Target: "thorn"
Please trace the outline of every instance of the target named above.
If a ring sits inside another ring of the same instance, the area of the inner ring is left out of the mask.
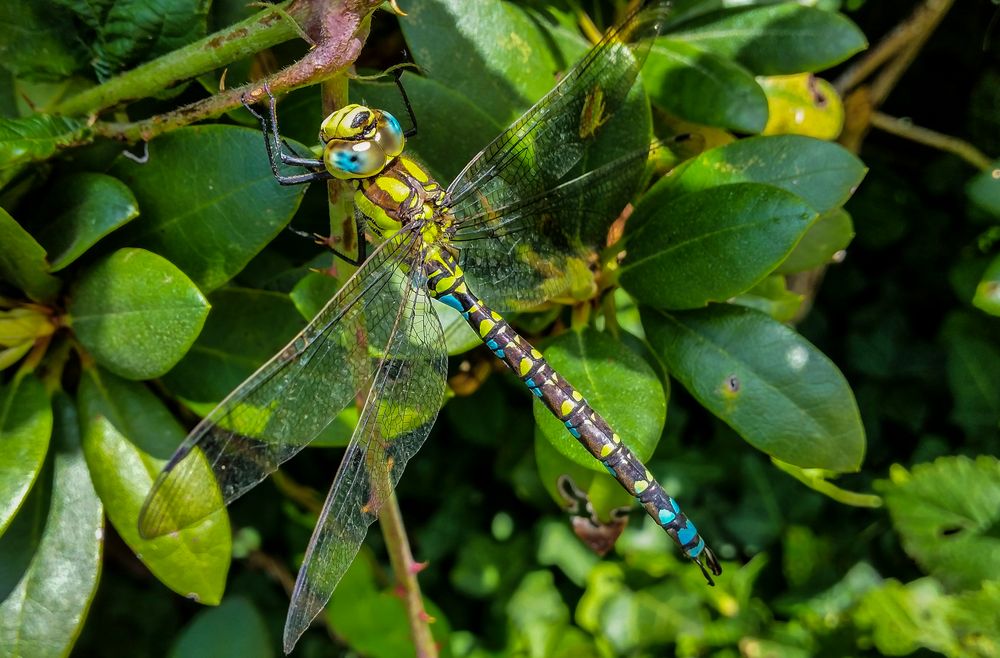
[[[428,614],[425,610],[421,610],[418,614],[419,620],[429,623],[436,623],[436,618]]]
[[[429,560],[424,562],[412,562],[409,567],[410,574],[418,574],[424,570],[429,566]]]

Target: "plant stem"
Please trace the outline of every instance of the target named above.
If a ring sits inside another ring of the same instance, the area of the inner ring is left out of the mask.
[[[905,120],[887,115],[880,112],[872,112],[870,119],[871,125],[884,131],[927,146],[956,155],[972,165],[982,171],[990,171],[993,167],[991,160],[983,153],[966,141],[919,126]]]
[[[83,94],[70,99],[57,108],[62,113],[93,113],[127,99],[139,98],[189,77],[200,74],[295,36],[303,29],[315,46],[303,58],[268,78],[271,91],[279,93],[325,80],[350,66],[357,57],[367,37],[371,12],[380,4],[379,0],[289,0],[288,5],[279,5],[250,19],[136,69]],[[211,97],[142,121],[125,123],[98,122],[93,125],[93,134],[123,141],[150,140],[160,134],[197,121],[217,116],[246,102],[255,102],[265,95],[259,82],[219,92]],[[210,44],[226,53],[226,57],[209,57],[204,53]]]
[[[112,78],[103,84],[93,87],[67,99],[54,108],[53,113],[67,115],[82,115],[94,113],[126,101],[143,98],[188,79],[218,68],[295,37],[298,33],[286,10],[292,0],[262,12],[195,42]]]
[[[420,658],[436,658],[439,653],[429,627],[432,618],[426,613],[416,576],[422,566],[413,559],[395,492],[391,491],[388,498],[380,511],[379,520],[397,583],[399,594],[403,600],[412,634],[416,656]]]

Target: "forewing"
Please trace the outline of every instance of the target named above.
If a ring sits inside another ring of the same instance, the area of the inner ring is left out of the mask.
[[[444,400],[447,358],[443,333],[420,276],[409,279],[404,294],[405,300],[389,332],[389,338],[367,394],[363,411],[316,526],[299,573],[286,622],[284,641],[285,653],[290,652],[300,636],[325,605],[357,553],[370,525],[377,519],[379,511],[395,487],[406,464],[422,445]]]
[[[456,178],[448,189],[448,204],[459,219],[510,204],[552,188],[577,164],[605,121],[623,105],[654,38],[661,29],[666,17],[665,3],[656,3],[632,16],[595,46],[571,69],[555,87],[476,156]]]
[[[591,281],[590,267],[595,247],[603,245],[611,221],[618,215],[633,193],[645,166],[649,151],[641,150],[613,161],[545,192],[509,204],[492,211],[467,216],[450,240],[459,250],[459,260],[472,289],[492,306],[502,310],[528,307],[553,297],[572,296],[574,291]],[[566,222],[565,217],[573,217],[574,221]]]
[[[403,264],[413,256],[414,235],[402,233],[381,245],[296,338],[235,390],[194,428],[156,479],[139,515],[139,529],[143,537],[155,537],[193,525],[250,489],[315,438],[360,392],[368,390],[376,373],[367,345],[388,342],[388,337],[374,332],[368,344],[357,341],[368,327],[383,327],[394,320],[400,302],[399,283],[404,276]]]

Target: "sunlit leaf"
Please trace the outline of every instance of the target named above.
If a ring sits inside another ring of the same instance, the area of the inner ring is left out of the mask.
[[[53,401],[56,410],[51,466],[30,495],[36,500],[25,505],[23,518],[19,516],[7,535],[0,539],[0,591],[7,594],[0,603],[0,646],[5,656],[57,657],[67,655],[80,632],[98,584],[104,533],[103,509],[93,487],[81,449],[77,413],[69,399],[60,394]]]
[[[95,264],[82,275],[72,297],[69,309],[73,329],[81,342],[100,364],[115,373],[130,379],[149,379],[166,373],[184,356],[201,330],[210,309],[207,300],[186,275],[164,258],[142,249],[125,248],[117,251]]]
[[[216,604],[220,601],[231,556],[231,536],[226,511],[221,510],[190,527],[152,540],[144,540],[139,536],[138,519],[140,509],[154,479],[186,434],[159,400],[145,386],[93,368],[85,371],[79,392],[83,448],[95,487],[117,532],[149,569],[166,585],[178,593],[208,604]]]
[[[0,537],[12,521],[40,473],[49,444],[53,426],[53,412],[47,395],[40,381],[34,376],[28,375],[0,385]]]

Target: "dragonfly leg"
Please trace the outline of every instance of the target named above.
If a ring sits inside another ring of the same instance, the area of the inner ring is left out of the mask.
[[[416,117],[409,100],[404,87],[401,82],[402,69],[398,69],[393,72],[395,82],[400,92],[406,109],[413,127],[404,132],[404,137],[409,138],[415,136],[418,132]]]
[[[269,85],[265,82],[262,87],[269,100],[269,118],[265,116],[252,107],[245,97],[242,102],[245,108],[259,121],[264,137],[265,145],[273,175],[281,185],[293,185],[309,183],[315,181],[332,179],[332,175],[326,170],[323,161],[291,156],[285,153],[282,147],[284,141],[279,136],[276,112],[276,99],[270,90]],[[288,176],[281,174],[278,168],[278,159],[284,164],[309,168],[314,170],[307,173]]]

